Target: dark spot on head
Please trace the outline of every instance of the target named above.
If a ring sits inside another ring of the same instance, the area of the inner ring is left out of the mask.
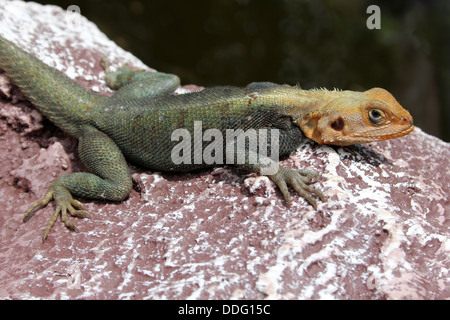
[[[339,131],[343,130],[344,126],[344,120],[340,117],[334,121],[331,125],[331,126],[335,131]]]

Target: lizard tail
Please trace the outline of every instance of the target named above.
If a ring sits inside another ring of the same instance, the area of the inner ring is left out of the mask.
[[[59,127],[74,136],[78,136],[77,132],[80,124],[85,123],[92,123],[89,111],[92,107],[106,97],[94,93],[82,87],[66,76],[55,69],[47,65],[32,55],[26,52],[8,40],[0,36],[0,66],[31,102],[48,118]]]

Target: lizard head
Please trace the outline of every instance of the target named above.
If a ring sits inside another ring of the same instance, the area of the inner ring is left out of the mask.
[[[364,92],[343,91],[331,99],[326,105],[317,112],[311,112],[298,119],[298,123],[306,136],[320,144],[327,144],[344,146],[354,144],[366,143],[374,141],[385,140],[400,137],[414,131],[413,120],[409,112],[404,109],[388,91],[380,88],[373,88]]]

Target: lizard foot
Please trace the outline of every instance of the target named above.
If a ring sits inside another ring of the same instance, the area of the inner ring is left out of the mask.
[[[301,169],[297,170],[285,168],[280,166],[279,170],[276,174],[268,176],[271,180],[275,182],[280,189],[283,195],[288,206],[291,204],[289,191],[287,186],[288,184],[292,186],[296,192],[306,199],[317,210],[317,205],[316,200],[309,194],[314,194],[324,201],[324,194],[320,190],[313,188],[306,184],[307,183],[311,182],[312,179],[319,176],[318,172]]]
[[[56,201],[56,207],[54,213],[49,220],[42,238],[42,242],[45,242],[51,229],[59,216],[61,216],[61,220],[68,229],[78,232],[78,230],[74,224],[70,220],[67,213],[74,217],[85,218],[92,218],[89,214],[78,200],[73,199],[70,193],[67,189],[60,187],[51,188],[51,187],[42,199],[34,202],[26,212],[22,222],[26,222],[29,218],[31,214],[36,208],[45,206],[53,199]]]
[[[144,72],[144,69],[139,69],[130,67],[127,63],[123,64],[117,71],[111,71],[110,65],[105,57],[103,57],[100,63],[103,68],[105,72],[105,81],[110,88],[114,90],[117,90],[123,86],[129,83],[132,78],[134,77],[137,72]]]

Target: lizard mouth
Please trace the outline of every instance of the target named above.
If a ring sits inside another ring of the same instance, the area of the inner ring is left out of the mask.
[[[395,138],[402,137],[412,132],[415,128],[414,124],[413,126],[412,124],[410,127],[406,129],[390,135],[387,135],[380,137],[380,140],[386,140]]]
[[[400,130],[392,132],[393,133],[388,134],[380,128],[380,129],[371,132],[370,137],[367,136],[369,136],[367,132],[361,134],[355,135],[355,137],[364,138],[369,138],[375,141],[376,140],[382,141],[397,138],[402,137],[412,132],[415,128],[415,126],[411,124],[408,128],[404,129],[405,128],[401,128]],[[377,134],[377,131],[380,131],[380,134]]]

